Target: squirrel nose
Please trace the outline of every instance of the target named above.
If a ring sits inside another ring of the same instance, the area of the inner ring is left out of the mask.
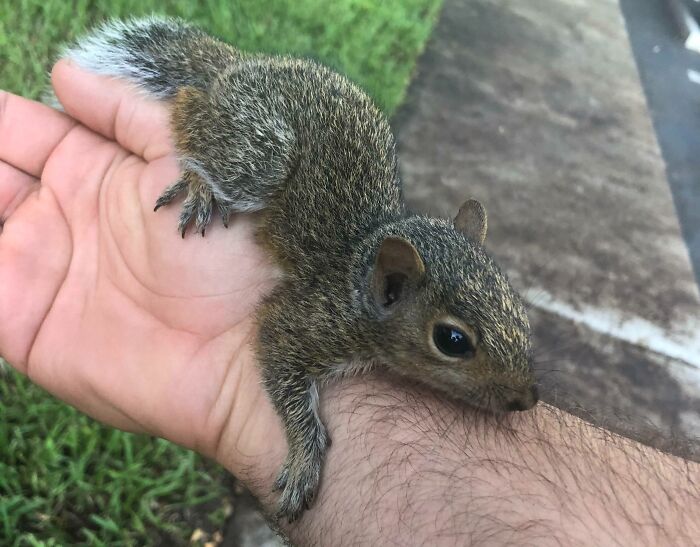
[[[537,388],[534,384],[524,395],[509,401],[506,405],[506,411],[525,411],[535,406],[539,399],[539,393]]]

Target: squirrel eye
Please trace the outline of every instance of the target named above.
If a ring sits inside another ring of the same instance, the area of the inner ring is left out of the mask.
[[[434,326],[433,335],[433,340],[437,348],[446,355],[453,357],[462,357],[469,358],[474,355],[475,349],[468,335],[453,326],[444,324],[439,324]]]

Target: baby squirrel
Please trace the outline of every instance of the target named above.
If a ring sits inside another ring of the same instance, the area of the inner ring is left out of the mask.
[[[156,209],[185,194],[178,226],[183,236],[190,225],[203,235],[216,210],[226,225],[231,214],[262,210],[257,239],[283,272],[283,279],[259,307],[257,350],[265,389],[285,425],[289,453],[273,487],[280,492],[277,517],[294,521],[313,503],[329,438],[319,415],[319,385],[330,379],[376,367],[431,387],[449,398],[496,412],[530,409],[537,401],[531,358],[530,329],[523,302],[482,246],[486,233],[486,213],[479,201],[466,200],[453,222],[409,213],[404,204],[393,135],[385,118],[363,91],[341,76],[313,61],[241,52],[176,19],[150,18],[105,24],[63,53],[88,71],[127,80],[170,105],[172,128],[183,175],[158,198]]]

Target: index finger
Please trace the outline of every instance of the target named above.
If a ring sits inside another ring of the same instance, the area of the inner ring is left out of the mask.
[[[50,155],[69,132],[77,124],[67,116],[47,106],[0,90],[0,160],[32,176],[39,178]]]
[[[70,60],[62,59],[57,62],[52,71],[52,83],[56,94],[66,113],[94,131],[110,139],[115,140],[124,148],[148,161],[154,160],[172,153],[173,147],[170,135],[168,110],[164,104],[149,98],[127,83],[111,77],[94,74],[80,68]]]

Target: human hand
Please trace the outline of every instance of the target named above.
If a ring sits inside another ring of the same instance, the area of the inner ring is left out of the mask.
[[[66,113],[5,93],[0,93],[0,318],[0,354],[17,369],[51,393],[101,421],[121,429],[161,436],[214,458],[238,475],[257,474],[268,461],[271,474],[285,452],[281,426],[261,387],[250,342],[254,329],[252,317],[256,304],[273,282],[274,271],[253,241],[253,218],[244,214],[233,219],[228,230],[216,223],[205,238],[192,234],[182,240],[177,230],[177,205],[152,212],[159,193],[179,175],[170,139],[167,109],[120,82],[85,72],[66,61],[60,61],[52,72],[53,85]]]

